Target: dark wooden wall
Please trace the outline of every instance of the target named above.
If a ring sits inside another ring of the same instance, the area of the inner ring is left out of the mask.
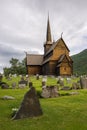
[[[28,68],[27,67],[28,73],[29,75],[42,74],[42,70],[41,66],[27,66]]]

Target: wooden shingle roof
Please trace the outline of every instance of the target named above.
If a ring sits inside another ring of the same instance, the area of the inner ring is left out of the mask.
[[[27,58],[26,56],[27,60],[27,65],[42,65],[43,59],[43,55],[39,55],[31,54],[27,54]]]

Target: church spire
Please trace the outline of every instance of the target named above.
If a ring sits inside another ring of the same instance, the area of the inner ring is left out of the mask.
[[[50,24],[49,19],[49,15],[48,13],[48,17],[47,26],[47,30],[46,39],[47,43],[48,41],[52,42],[51,33]]]

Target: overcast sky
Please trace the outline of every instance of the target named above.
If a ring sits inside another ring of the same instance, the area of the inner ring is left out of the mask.
[[[70,50],[70,55],[76,54],[77,53],[85,49],[87,49],[87,0],[0,0],[0,72],[2,72],[2,68],[7,66],[9,65],[9,61],[12,57],[14,58],[23,59],[25,56],[25,51],[29,53],[39,53],[43,54],[43,45],[46,39],[46,30],[47,24],[48,12],[49,12],[51,31],[53,40],[57,41],[60,37],[62,32],[63,32],[63,38]]]

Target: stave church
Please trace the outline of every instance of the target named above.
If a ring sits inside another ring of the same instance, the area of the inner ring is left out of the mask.
[[[44,47],[44,53],[43,55],[35,54],[26,54],[26,61],[27,73],[30,75],[34,75],[38,74],[43,75],[48,75],[65,76],[71,76],[73,73],[73,62],[70,56],[69,57],[69,53],[70,51],[62,37],[62,34],[61,36],[58,40],[54,42],[55,41],[52,41],[51,31],[50,26],[49,15],[48,17],[47,24],[46,41],[43,47]]]

